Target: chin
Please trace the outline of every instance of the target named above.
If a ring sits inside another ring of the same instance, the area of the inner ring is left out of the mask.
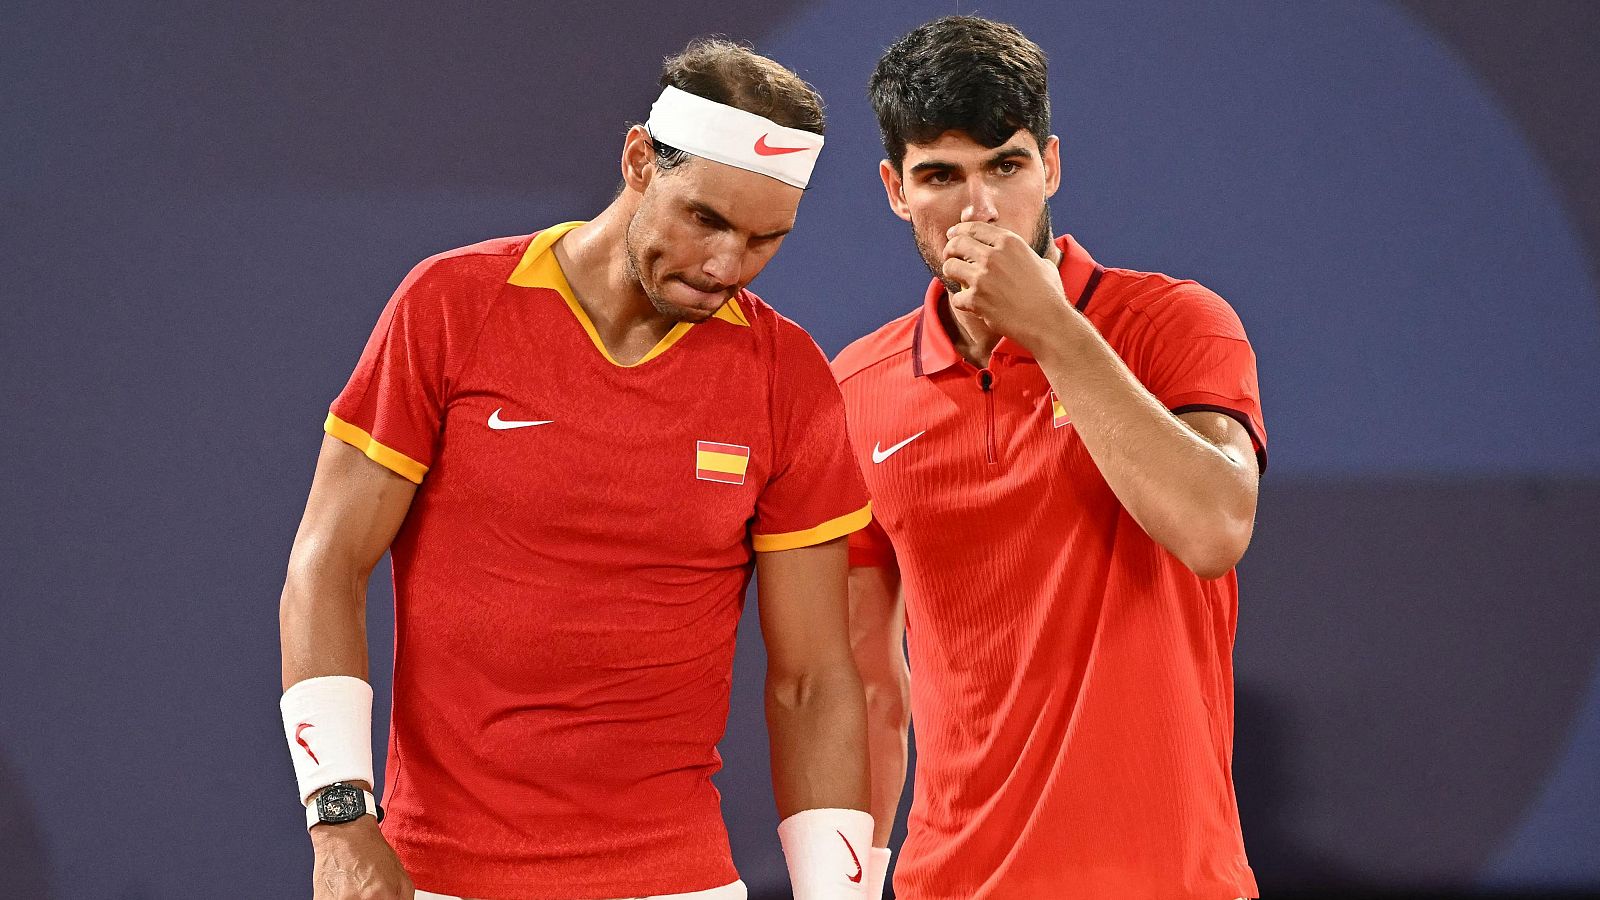
[[[698,323],[710,318],[721,306],[720,301],[714,308],[706,309],[698,306],[677,303],[656,294],[650,294],[649,298],[653,306],[660,314],[675,321]]]

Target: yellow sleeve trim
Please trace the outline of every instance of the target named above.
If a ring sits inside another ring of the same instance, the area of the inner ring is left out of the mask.
[[[871,502],[854,512],[838,517],[806,530],[768,535],[756,534],[752,536],[753,550],[760,552],[779,551],[811,546],[833,540],[864,528],[871,520]]]
[[[366,456],[379,464],[414,483],[421,484],[428,467],[378,442],[362,429],[340,419],[330,412],[323,426],[326,433],[362,451]]]

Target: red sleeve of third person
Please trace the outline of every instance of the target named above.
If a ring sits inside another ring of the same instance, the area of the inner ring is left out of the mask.
[[[842,396],[821,350],[801,328],[781,318],[777,323],[772,395],[774,447],[771,478],[759,498],[751,538],[756,551],[774,551],[813,545],[843,537],[864,527],[870,520],[870,503],[846,430]]]
[[[897,563],[892,543],[878,521],[874,519],[863,528],[850,534],[848,539],[849,553],[849,566],[854,567],[895,567]]]

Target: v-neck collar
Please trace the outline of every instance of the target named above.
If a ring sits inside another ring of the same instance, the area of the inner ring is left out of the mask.
[[[651,350],[634,363],[624,364],[615,359],[600,337],[590,317],[577,300],[560,266],[553,248],[555,243],[568,232],[586,222],[573,221],[552,226],[536,234],[518,264],[507,280],[508,284],[521,287],[550,289],[558,293],[597,349],[608,362],[621,368],[633,368],[659,357],[685,336],[696,323],[678,322],[658,342]],[[739,326],[748,327],[749,323],[734,296],[724,303],[712,317]]]

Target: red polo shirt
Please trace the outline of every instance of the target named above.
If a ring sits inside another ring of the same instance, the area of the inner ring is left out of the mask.
[[[427,259],[404,281],[385,310],[348,384],[333,404],[325,430],[420,486],[392,548],[396,617],[393,705],[382,829],[419,888],[458,897],[611,898],[701,891],[736,880],[713,777],[728,712],[735,634],[755,553],[832,541],[870,518],[859,473],[847,444],[840,396],[822,352],[804,331],[746,291],[705,322],[676,325],[646,357],[628,367],[612,359],[570,289],[552,248],[571,223],[530,236],[490,241]]]
[[[935,279],[922,307],[849,346],[833,364],[844,394],[850,431],[874,504],[874,524],[852,536],[852,565],[898,565],[905,598],[917,756],[912,811],[893,887],[900,899],[1223,900],[1257,893],[1242,844],[1232,783],[1232,651],[1237,611],[1237,576],[1202,581],[1143,531],[1113,495],[1028,350],[1002,339],[985,370],[959,357],[938,316],[945,292]],[[1264,439],[1253,353],[1237,317],[1222,299],[1194,282],[1097,265],[1071,237],[1062,237],[1061,277],[1066,294],[1156,397],[1172,411],[1213,410],[1235,417],[1250,432],[1264,466]]]

